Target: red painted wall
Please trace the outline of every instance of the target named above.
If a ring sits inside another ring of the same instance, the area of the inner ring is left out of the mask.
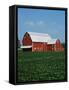
[[[39,42],[33,42],[32,45],[32,51],[47,51],[47,43]]]
[[[55,46],[56,50],[55,48],[55,51],[63,51],[64,49],[60,41],[61,40],[57,40]]]
[[[48,44],[47,47],[47,51],[54,51],[54,44]]]
[[[22,43],[22,45],[27,45],[25,46],[29,45],[32,45],[32,41],[28,33],[26,33],[23,38]]]
[[[32,45],[32,51],[43,51],[43,43],[39,42],[33,42]]]

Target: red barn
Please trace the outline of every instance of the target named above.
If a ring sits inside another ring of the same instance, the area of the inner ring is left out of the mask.
[[[28,51],[28,50],[33,52],[37,52],[37,51],[41,52],[54,51],[63,51],[64,49],[62,45],[61,44],[60,40],[56,39],[52,39],[50,35],[41,33],[27,32],[26,32],[23,37],[22,42],[23,47],[22,45],[22,47],[23,49]]]

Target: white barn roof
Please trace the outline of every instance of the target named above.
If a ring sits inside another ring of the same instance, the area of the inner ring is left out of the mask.
[[[27,32],[30,36],[32,40],[32,42],[47,42],[49,44],[55,44],[55,43],[57,39],[52,39],[50,35],[49,34],[41,33],[31,32]]]
[[[55,44],[57,39],[50,39],[52,40],[48,40],[48,44]]]

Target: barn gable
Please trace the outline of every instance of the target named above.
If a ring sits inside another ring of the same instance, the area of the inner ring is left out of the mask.
[[[22,45],[32,45],[32,40],[29,33],[26,32],[23,37],[22,43],[24,44]]]

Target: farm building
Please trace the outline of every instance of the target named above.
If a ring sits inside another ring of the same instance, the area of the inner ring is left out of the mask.
[[[20,47],[24,49],[22,50],[28,51],[37,52],[37,51],[41,52],[54,51],[63,51],[64,49],[62,45],[61,44],[60,40],[59,39],[55,39],[51,38],[51,36],[47,34],[41,33],[30,32],[26,32],[23,37],[22,41],[22,45],[24,46]]]

